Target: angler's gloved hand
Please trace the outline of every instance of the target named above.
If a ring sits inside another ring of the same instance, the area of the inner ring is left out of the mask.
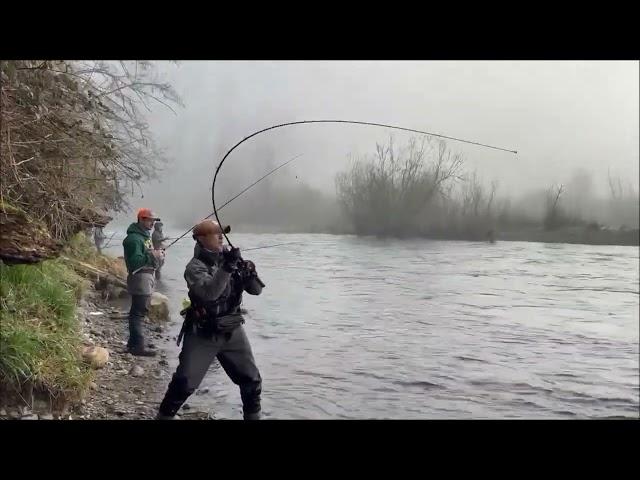
[[[256,268],[254,263],[249,260],[242,260],[238,262],[238,268],[239,272],[243,277],[247,278],[257,276]]]
[[[223,250],[222,254],[224,259],[223,265],[223,269],[229,272],[233,272],[233,271],[237,270],[239,261],[241,260],[240,249],[236,247],[231,248]]]
[[[243,268],[247,271],[253,273],[257,272],[256,271],[256,268],[254,263],[253,262],[249,260],[245,260],[243,263]]]
[[[252,261],[248,260],[242,260],[237,264],[239,265],[238,270],[242,279],[250,282],[255,281],[260,287],[259,291],[255,291],[257,287],[250,287],[251,290],[246,290],[252,294],[260,294],[261,289],[265,287],[265,285],[258,276],[255,265]]]

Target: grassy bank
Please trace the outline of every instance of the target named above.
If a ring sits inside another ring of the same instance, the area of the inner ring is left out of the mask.
[[[12,266],[0,265],[0,296],[2,300],[2,314],[0,334],[0,380],[6,392],[21,392],[26,385],[32,385],[34,390],[48,392],[52,397],[77,398],[83,394],[92,378],[91,370],[81,362],[80,328],[76,316],[76,303],[87,287],[86,282],[72,270],[58,260],[50,260],[37,265],[18,265]]]
[[[78,301],[93,287],[91,282],[79,274],[62,258],[31,265],[16,265],[10,266],[0,263],[0,299],[1,303],[0,354],[0,386],[6,397],[4,401],[11,401],[11,397],[24,398],[25,389],[44,394],[63,403],[76,400],[83,396],[93,378],[93,372],[82,360],[81,354],[82,344],[81,324],[77,314]],[[97,254],[86,237],[80,233],[72,239],[63,252],[65,256],[117,273],[118,268],[113,259]]]

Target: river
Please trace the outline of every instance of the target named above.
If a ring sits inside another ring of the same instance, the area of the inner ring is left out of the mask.
[[[244,258],[253,260],[266,286],[261,296],[245,295],[246,327],[263,380],[263,413],[265,418],[290,419],[391,419],[576,418],[634,417],[639,416],[639,248],[514,242],[485,243],[419,240],[383,240],[350,236],[306,234],[231,234],[231,240],[242,248],[293,242],[297,243],[245,252]],[[217,418],[242,418],[239,392],[216,362],[200,387],[209,391],[189,398],[191,407],[213,412]],[[175,322],[170,328],[175,337],[180,327],[179,307],[186,294],[183,271],[193,252],[193,240],[188,236],[169,249],[158,290],[169,297]],[[170,368],[176,367],[178,350],[174,343],[169,348]],[[120,241],[106,251],[122,256]],[[165,231],[170,237],[182,232]]]

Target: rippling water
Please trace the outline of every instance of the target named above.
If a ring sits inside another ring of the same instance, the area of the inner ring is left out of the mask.
[[[260,297],[245,295],[244,303],[249,312],[246,327],[263,380],[263,408],[265,418],[294,419],[355,418],[544,418],[639,417],[639,247],[593,246],[506,242],[494,244],[418,240],[388,241],[350,236],[235,234],[231,241],[244,248],[286,242],[302,243],[247,252],[244,257],[255,261],[266,287]],[[210,392],[190,398],[190,405],[212,411],[219,418],[241,418],[240,394],[216,362],[201,386]],[[180,326],[178,311],[187,291],[182,275],[193,250],[193,242],[185,239],[170,249],[160,290],[171,298],[176,334]],[[176,367],[178,350],[173,343],[171,368]]]

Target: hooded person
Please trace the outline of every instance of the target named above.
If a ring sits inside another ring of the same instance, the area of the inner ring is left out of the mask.
[[[127,230],[127,235],[123,242],[125,263],[128,271],[127,282],[127,288],[131,298],[131,306],[129,314],[129,339],[127,345],[130,354],[141,356],[155,356],[156,352],[149,349],[145,342],[143,330],[143,322],[148,313],[151,297],[155,288],[155,270],[161,266],[164,260],[164,251],[153,249],[150,233],[155,222],[160,220],[149,208],[140,208],[137,213],[137,222],[132,223]]]
[[[96,248],[99,254],[103,253],[102,252],[102,247],[106,238],[106,236],[103,231],[103,227],[97,226],[95,227],[94,228],[94,234],[93,232],[94,241]]]
[[[251,347],[243,326],[244,320],[240,308],[243,292],[259,296],[264,285],[258,276],[253,262],[243,260],[237,248],[223,248],[223,233],[230,232],[230,227],[221,228],[216,221],[206,220],[199,223],[193,230],[193,237],[196,241],[193,258],[187,264],[184,275],[189,292],[190,306],[181,312],[186,317],[177,343],[184,339],[178,365],[159,408],[157,419],[175,419],[178,411],[186,400],[200,385],[215,357],[232,381],[240,388],[244,420],[256,420],[260,418],[262,380],[254,359]]]
[[[155,250],[164,250],[164,242],[169,238],[164,236],[163,229],[163,223],[159,220],[154,223],[154,229],[151,237],[152,245]],[[161,279],[161,270],[163,263],[156,268],[155,273],[156,279]]]
[[[168,240],[169,237],[165,237],[163,231],[163,223],[160,221],[156,221],[154,224],[154,228],[152,236],[152,240],[153,248],[160,249],[164,248],[164,241]]]

